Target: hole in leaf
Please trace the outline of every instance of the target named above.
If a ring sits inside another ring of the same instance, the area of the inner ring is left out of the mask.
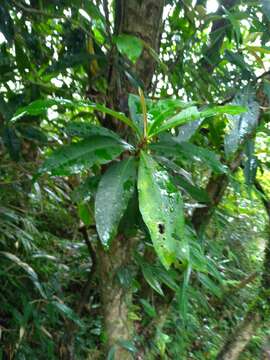
[[[165,225],[161,223],[158,223],[158,230],[160,234],[164,234],[165,230]]]

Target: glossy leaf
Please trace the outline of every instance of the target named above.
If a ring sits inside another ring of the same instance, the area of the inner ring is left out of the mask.
[[[141,152],[138,180],[139,200],[139,207],[144,221],[148,228],[156,252],[162,263],[167,269],[178,256],[180,246],[184,233],[184,222],[183,205],[181,195],[170,179],[169,174],[157,162],[144,152]]]
[[[53,175],[63,175],[77,173],[84,169],[89,168],[95,164],[104,164],[111,161],[119,155],[125,150],[129,150],[128,145],[119,143],[119,142],[111,138],[99,136],[88,138],[79,142],[64,146],[52,153],[52,155],[45,161],[40,170],[40,172],[47,172]]]
[[[211,106],[199,111],[196,106],[192,106],[185,108],[180,112],[166,120],[159,126],[154,126],[158,123],[157,121],[154,123],[149,131],[149,136],[153,136],[158,134],[162,132],[193,121],[213,116],[220,114],[238,114],[246,111],[245,107],[237,105],[226,105],[224,106]]]
[[[76,121],[77,122],[72,122],[68,124],[65,130],[69,136],[75,136],[83,138],[86,138],[96,136],[105,136],[113,138],[119,141],[122,141],[118,134],[104,127],[91,124],[86,122],[82,122]]]
[[[133,194],[136,174],[135,158],[131,157],[127,159],[110,166],[101,179],[97,191],[95,203],[95,215],[97,230],[101,241],[104,246],[108,247],[112,239],[116,236],[119,223],[124,213]]]
[[[149,126],[148,133],[150,134],[152,133],[161,126],[164,122],[165,121],[177,114],[181,110],[191,107],[194,103],[188,103],[177,99],[173,99],[169,98],[170,99],[162,99],[155,102],[152,102],[151,106],[148,111],[150,124]]]
[[[49,109],[54,106],[61,106],[67,109],[78,109],[76,110],[85,109],[91,111],[95,110],[110,115],[124,123],[130,127],[135,131],[138,131],[134,125],[131,120],[122,113],[112,110],[101,104],[97,104],[89,101],[77,100],[72,100],[56,98],[51,99],[47,99],[37,100],[26,106],[17,110],[13,117],[10,120],[10,122],[15,122],[22,117],[26,115],[34,116],[43,114]]]
[[[165,166],[173,175],[173,181],[189,194],[191,197],[200,202],[210,202],[210,199],[207,193],[204,189],[194,185],[191,175],[172,161],[164,157],[156,157],[158,160],[158,162]]]
[[[193,121],[200,118],[200,113],[195,105],[190,107],[185,109],[170,118],[159,127],[153,129],[153,127],[149,132],[149,136],[154,136],[162,132],[186,123],[190,121]]]
[[[190,143],[186,142],[177,143],[173,141],[168,141],[166,142],[162,142],[150,145],[152,149],[156,151],[169,157],[171,156],[180,158],[184,156],[188,159],[195,161],[199,160],[212,169],[216,173],[225,173],[227,170],[225,166],[220,162],[216,154],[209,150],[195,145]]]

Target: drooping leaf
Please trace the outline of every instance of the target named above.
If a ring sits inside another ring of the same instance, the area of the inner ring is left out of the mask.
[[[141,40],[137,37],[133,35],[123,34],[121,34],[116,37],[115,42],[116,40],[116,45],[120,53],[128,57],[129,60],[134,63],[137,61],[141,54],[143,49],[143,44]]]
[[[52,154],[43,164],[39,172],[47,172],[53,175],[64,175],[73,173],[77,173],[85,168],[89,168],[95,164],[104,164],[110,161],[119,155],[125,150],[128,150],[128,145],[120,143],[112,138],[101,136],[97,136],[88,138],[79,142],[64,146],[52,153]]]
[[[211,293],[219,298],[221,298],[222,294],[221,288],[216,285],[210,278],[210,277],[205,274],[200,274],[202,273],[198,274],[198,277],[200,281],[206,289],[208,289],[210,293]]]
[[[145,264],[144,263],[142,267],[141,267],[144,278],[147,282],[155,291],[161,295],[164,295],[161,286],[161,284],[158,278],[154,268],[152,266]]]
[[[177,257],[179,253],[179,249],[184,235],[184,222],[183,205],[181,195],[170,179],[169,174],[157,162],[144,152],[141,152],[138,180],[139,200],[139,207],[144,221],[148,228],[156,252],[165,268],[168,268]]]
[[[32,126],[21,126],[17,127],[18,130],[22,136],[23,137],[31,141],[34,141],[42,144],[46,144],[48,141],[46,134],[43,131],[36,127]]]
[[[30,265],[20,259],[15,255],[11,253],[3,251],[1,251],[0,254],[4,256],[13,262],[21,268],[26,272],[36,288],[39,292],[42,297],[46,299],[46,295],[42,286],[35,271],[34,270]]]
[[[196,186],[187,181],[186,179],[180,176],[178,176],[176,180],[175,178],[176,183],[178,183],[193,199],[199,202],[205,203],[209,203],[210,201],[210,199],[207,192],[202,188]]]
[[[95,203],[95,214],[97,230],[101,241],[104,246],[108,247],[112,239],[116,236],[119,223],[128,205],[128,203],[132,196],[134,191],[135,178],[136,174],[136,165],[134,157],[131,157],[127,159],[110,166],[101,179],[97,191]]]
[[[76,122],[72,122],[68,124],[65,130],[69,136],[77,136],[82,138],[86,138],[96,136],[105,136],[113,138],[119,140],[117,141],[121,141],[121,139],[118,135],[118,134],[104,127],[91,124],[85,122],[81,122],[77,121]]]
[[[246,138],[252,133],[257,126],[260,112],[259,105],[254,98],[254,94],[253,89],[247,88],[246,89],[237,94],[233,100],[233,104],[244,106],[248,109],[245,113],[238,115],[228,115],[230,131],[225,135],[224,143],[225,151],[226,156],[229,157],[234,154],[243,143]]]
[[[66,317],[71,320],[78,325],[78,326],[83,327],[83,325],[81,321],[76,314],[70,307],[65,304],[61,302],[53,300],[51,303],[58,311]]]
[[[219,173],[225,173],[227,170],[225,166],[221,163],[215,153],[205,148],[203,148],[187,142],[176,143],[172,137],[172,141],[161,142],[151,145],[151,149],[169,157],[171,156],[180,158],[184,156],[188,159],[194,161],[199,160],[201,161],[211,168],[214,172]]]
[[[156,157],[158,160],[158,162],[165,166],[173,175],[173,181],[183,189],[194,199],[200,202],[210,202],[210,199],[207,193],[204,189],[197,186],[193,183],[191,175],[172,161],[164,157]]]
[[[78,109],[76,110],[85,109],[91,111],[95,110],[110,115],[115,118],[119,120],[127,125],[137,132],[138,130],[131,120],[122,113],[112,110],[101,104],[94,103],[89,101],[77,100],[72,100],[57,98],[47,99],[37,100],[24,107],[18,109],[14,115],[10,120],[10,122],[15,122],[22,117],[26,115],[34,116],[43,114],[49,109],[54,106],[61,106],[67,109]]]

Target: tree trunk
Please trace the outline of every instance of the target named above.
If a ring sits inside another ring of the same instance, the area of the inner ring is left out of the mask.
[[[112,242],[111,248],[107,251],[100,246],[97,250],[97,264],[100,282],[100,292],[104,319],[105,339],[105,351],[107,352],[114,348],[114,360],[127,360],[133,358],[131,353],[122,346],[124,341],[132,341],[134,334],[132,321],[129,317],[129,313],[132,302],[132,291],[130,287],[126,288],[120,283],[118,274],[124,269],[132,268],[132,253],[136,243],[136,239],[127,239],[120,233]],[[149,89],[155,69],[155,61],[149,51],[149,46],[158,53],[162,22],[162,16],[164,4],[164,0],[115,0],[115,22],[114,35],[126,34],[135,36],[143,40],[146,45],[140,57],[135,65],[130,64],[130,69],[141,83],[146,94]],[[113,47],[111,57],[111,68],[108,75],[109,90],[107,98],[107,102],[108,106],[118,109],[123,112],[128,113],[127,105],[128,93],[132,92],[137,93],[138,91],[119,70],[119,56]],[[123,129],[121,125],[113,120],[111,123],[115,131],[123,134],[128,129]],[[111,127],[106,120],[105,125]]]
[[[114,348],[115,348],[115,360],[123,360],[132,359],[131,355],[120,343],[124,341],[132,341],[133,335],[133,324],[128,315],[132,301],[132,294],[130,288],[126,288],[121,284],[119,275],[121,271],[125,270],[129,267],[134,243],[134,239],[127,239],[123,236],[118,236],[114,241],[109,251],[105,251],[100,246],[98,250],[98,270],[100,282],[100,289],[103,312],[105,332],[106,348],[107,352]]]

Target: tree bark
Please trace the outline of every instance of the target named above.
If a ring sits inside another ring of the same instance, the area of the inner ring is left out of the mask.
[[[100,290],[105,330],[106,350],[107,352],[114,347],[115,349],[115,360],[125,360],[132,359],[131,353],[121,346],[121,341],[132,341],[133,335],[133,324],[129,317],[129,313],[132,302],[132,294],[130,288],[124,288],[119,279],[118,274],[120,272],[127,269],[130,265],[135,239],[126,239],[124,236],[120,235],[113,241],[113,243],[108,251],[104,251],[100,245],[97,252],[98,264],[98,270],[100,282]]]

